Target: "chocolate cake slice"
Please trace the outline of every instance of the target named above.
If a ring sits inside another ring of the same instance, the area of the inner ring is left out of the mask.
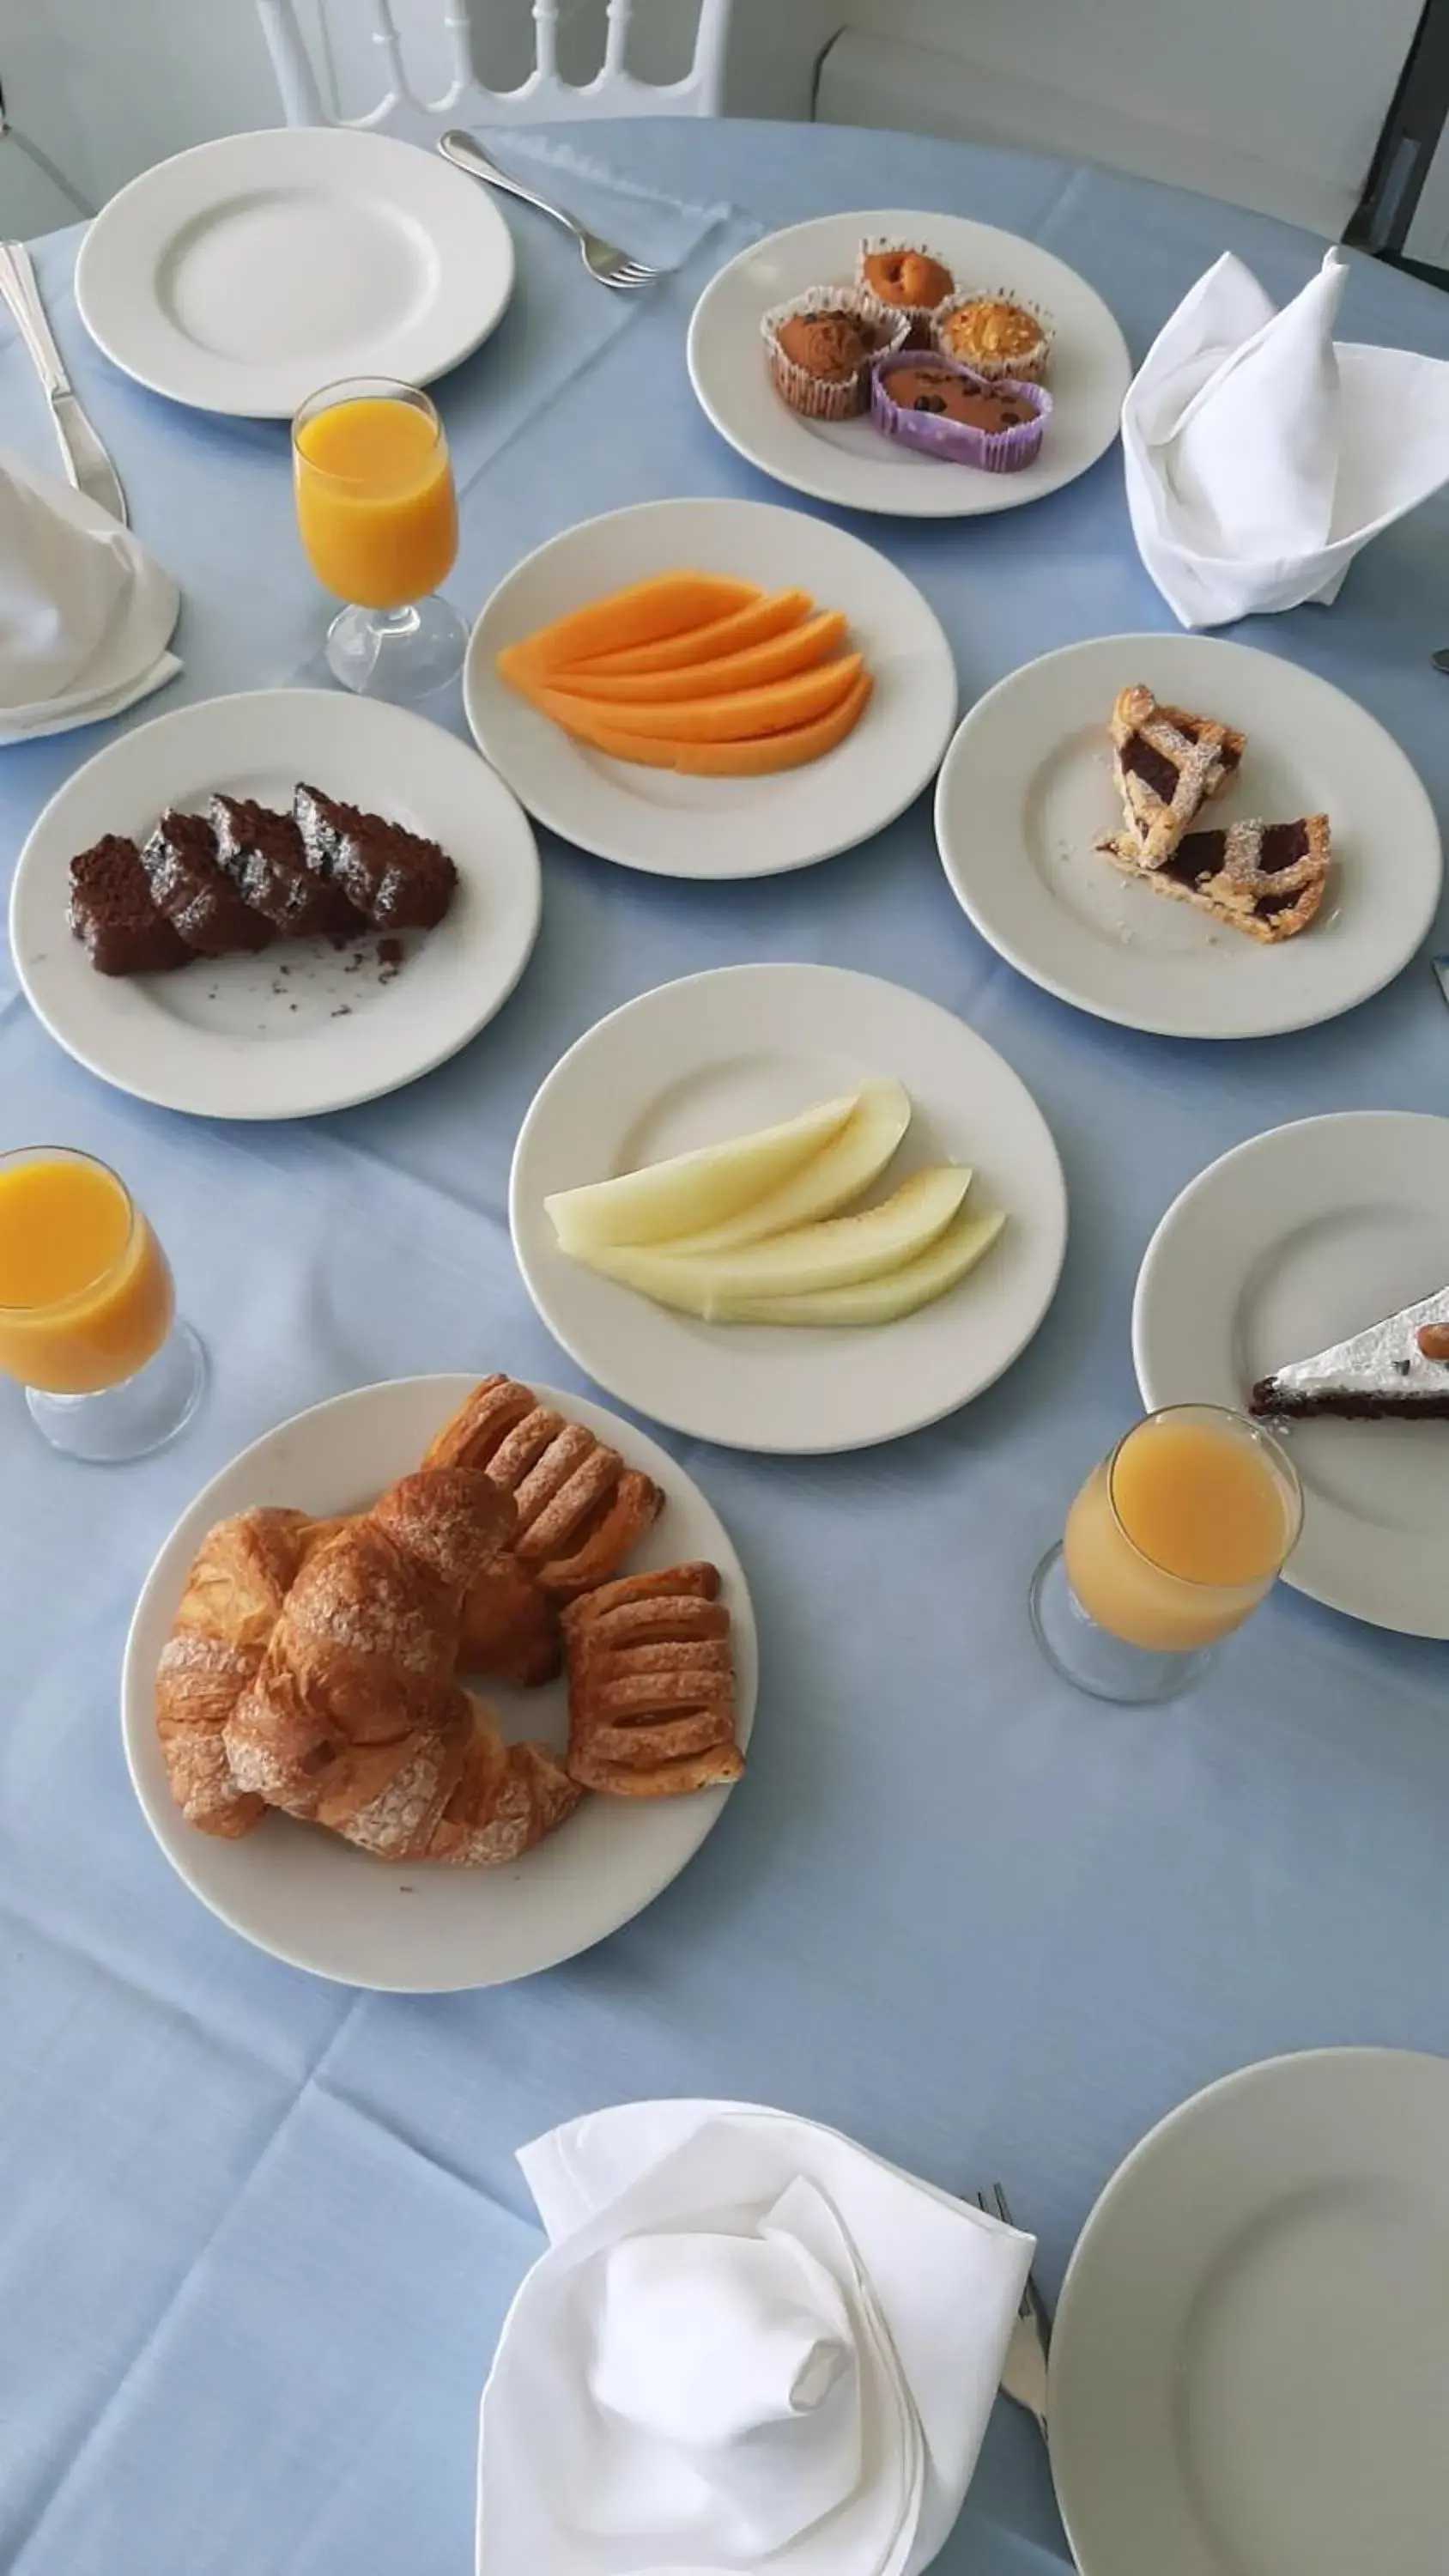
[[[378,930],[430,929],[437,924],[449,908],[457,880],[455,865],[439,845],[377,815],[352,807],[307,784],[299,782],[292,806],[310,869],[340,889]]]
[[[70,861],[69,925],[74,935],[86,945],[93,967],[110,976],[131,976],[168,971],[187,963],[192,953],[171,923],[156,908],[137,844],[129,838],[109,834]]]
[[[1319,814],[1277,824],[1252,819],[1187,834],[1160,867],[1149,870],[1141,864],[1134,844],[1124,835],[1098,845],[1124,873],[1160,893],[1190,902],[1216,920],[1267,944],[1276,944],[1308,928],[1321,907],[1328,880],[1331,853],[1328,817]]]
[[[1253,1415],[1291,1419],[1324,1416],[1355,1419],[1415,1417],[1449,1420],[1449,1285],[1352,1336],[1279,1370],[1255,1384],[1249,1404]]]
[[[276,936],[272,923],[250,909],[217,861],[212,827],[204,816],[172,810],[164,814],[140,852],[154,902],[193,953],[215,957],[235,952],[257,952]]]
[[[340,886],[319,875],[308,866],[300,831],[293,815],[217,791],[211,799],[210,815],[217,861],[249,908],[265,918],[281,936],[354,935],[366,925]]]

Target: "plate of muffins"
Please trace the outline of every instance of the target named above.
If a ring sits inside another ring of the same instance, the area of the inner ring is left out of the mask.
[[[1132,368],[1121,330],[1105,303],[1077,272],[1033,243],[986,225],[943,214],[878,210],[830,216],[775,233],[742,252],[711,281],[696,306],[687,343],[691,382],[705,414],[736,451],[778,481],[831,504],[902,516],[951,518],[997,512],[1043,497],[1085,472],[1113,442]]]
[[[524,969],[538,929],[542,886],[534,834],[513,794],[474,751],[414,713],[337,693],[287,689],[212,699],[172,712],[119,737],[72,775],[36,822],[18,861],[9,917],[20,982],[44,1027],[80,1064],[118,1088],[163,1107],[218,1118],[272,1119],[321,1114],[400,1088],[454,1053],[496,1014]]]

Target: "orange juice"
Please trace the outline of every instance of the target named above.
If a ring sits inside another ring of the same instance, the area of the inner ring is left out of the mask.
[[[0,1368],[29,1387],[66,1395],[90,1394],[116,1385],[140,1371],[165,1342],[173,1316],[171,1272],[150,1228],[114,1173],[85,1156],[49,1149],[0,1159]]]
[[[1088,1480],[1071,1508],[1063,1540],[1067,1576],[1079,1604],[1098,1625],[1130,1645],[1156,1652],[1186,1652],[1205,1646],[1239,1626],[1269,1589],[1296,1541],[1299,1519],[1297,1484],[1277,1444],[1246,1419],[1205,1407],[1179,1407],[1140,1422]]]
[[[428,596],[446,578],[457,556],[457,506],[446,442],[440,422],[425,398],[400,387],[395,392],[367,393],[305,407],[294,428],[296,502],[303,544],[316,577],[344,601],[375,609],[394,609]]]

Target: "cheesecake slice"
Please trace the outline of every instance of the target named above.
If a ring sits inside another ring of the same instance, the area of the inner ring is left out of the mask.
[[[1427,1297],[1310,1356],[1291,1363],[1254,1385],[1249,1410],[1259,1417],[1298,1418],[1329,1416],[1350,1419],[1409,1417],[1449,1419],[1449,1288],[1447,1284]]]

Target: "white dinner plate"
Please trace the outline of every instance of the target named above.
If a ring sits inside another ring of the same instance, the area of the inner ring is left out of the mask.
[[[719,1818],[728,1790],[650,1801],[588,1796],[564,1825],[514,1864],[491,1870],[378,1861],[326,1831],[274,1814],[237,1842],[190,1828],[171,1798],[154,1724],[154,1674],[192,1559],[208,1529],[226,1515],[260,1506],[291,1505],[321,1518],[360,1508],[415,1465],[429,1442],[476,1382],[465,1375],[437,1375],[379,1384],[336,1397],[283,1423],[238,1456],[196,1498],[166,1540],[141,1592],[127,1641],[122,1686],[123,1732],[131,1777],[147,1821],[177,1873],[215,1914],[256,1945],[295,1965],[348,1984],[384,1990],[438,1992],[503,1983],[557,1964],[603,1939],[652,1901],[682,1870]],[[718,1566],[732,1620],[739,1744],[748,1743],[757,1691],[757,1643],[750,1598],[736,1552],[711,1505],[678,1463],[639,1430],[573,1393],[539,1386],[537,1396],[608,1443],[663,1487],[666,1509],[629,1561],[631,1571],[702,1559]],[[566,1688],[562,1681],[527,1693],[488,1683],[483,1692],[510,1738],[537,1737],[562,1749],[567,1739]]]
[[[118,1088],[160,1106],[217,1118],[274,1119],[330,1112],[396,1089],[451,1056],[496,1014],[522,972],[537,934],[542,884],[534,835],[513,796],[470,748],[417,714],[340,693],[284,689],[199,701],[115,739],[70,777],[38,818],[22,850],[12,889],[9,934],[27,999],[51,1034],[80,1064]],[[69,859],[108,833],[143,839],[166,806],[204,808],[213,789],[287,807],[300,780],[438,841],[454,859],[460,878],[449,913],[432,932],[404,934],[402,966],[389,966],[374,932],[336,948],[328,939],[280,942],[258,955],[196,960],[173,972],[133,979],[100,975],[68,928]]]
[[[1071,2260],[1054,2324],[1049,2373],[1050,2457],[1059,2503],[1080,2576],[1418,2576],[1442,2569],[1449,2523],[1449,2447],[1443,2438],[1449,2382],[1449,2063],[1434,2056],[1348,2047],[1277,2058],[1226,2077],[1169,2115],[1127,2158],[1094,2206]]]
[[[1161,1035],[1226,1040],[1282,1033],[1329,1019],[1371,996],[1398,974],[1429,931],[1439,900],[1443,855],[1430,798],[1403,751],[1366,710],[1308,670],[1274,654],[1196,635],[1154,634],[1100,638],[1057,651],[1012,673],[976,703],[960,726],[942,767],[936,795],[937,843],[953,893],[978,930],[1007,961],[1044,989],[1101,1018]],[[1117,691],[1139,681],[1162,699],[1237,726],[1249,738],[1239,777],[1204,810],[1204,826],[1250,817],[1282,821],[1327,812],[1334,862],[1323,909],[1309,930],[1273,947],[1261,944],[1124,878],[1093,845],[1122,826],[1111,773],[1108,722]]]
[[[901,813],[934,776],[956,715],[957,689],[952,647],[916,586],[874,549],[826,522],[771,504],[714,499],[651,502],[582,523],[545,544],[507,576],[487,603],[473,630],[464,676],[465,706],[477,743],[538,819],[585,850],[650,873],[712,880],[766,875],[806,866],[869,838]],[[656,572],[683,567],[732,575],[772,590],[804,588],[822,609],[843,610],[850,620],[849,646],[863,651],[876,680],[872,698],[852,731],[836,749],[797,769],[746,779],[692,778],[613,759],[571,740],[507,686],[494,668],[498,651],[568,611]]]
[[[1133,1347],[1139,1386],[1150,1408],[1194,1400],[1241,1406],[1259,1379],[1416,1301],[1449,1280],[1449,1118],[1384,1112],[1325,1116],[1267,1132],[1226,1154],[1188,1186],[1162,1220],[1144,1256],[1134,1300]],[[1313,1419],[1280,1426],[1305,1492],[1303,1533],[1283,1579],[1310,1597],[1375,1625],[1426,1637],[1449,1638],[1445,1535],[1449,1528],[1449,1422]]]
[[[947,1010],[897,985],[833,967],[782,964],[729,967],[666,984],[621,1007],[581,1038],[544,1081],[521,1126],[510,1179],[510,1224],[521,1271],[539,1314],[571,1357],[613,1395],[677,1430],[733,1448],[800,1454],[856,1449],[904,1434],[954,1411],[997,1379],[1030,1341],[1052,1301],[1065,1251],[1068,1212],[1061,1166],[1046,1122],[1020,1079],[984,1040]],[[971,1164],[976,1175],[968,1206],[1004,1209],[1007,1228],[976,1269],[936,1303],[892,1325],[847,1328],[719,1326],[668,1311],[563,1255],[544,1207],[546,1195],[780,1120],[879,1076],[903,1083],[915,1110],[903,1147],[869,1197],[884,1198],[905,1174],[932,1162]]]
[[[994,227],[939,212],[871,210],[817,219],[768,236],[740,253],[709,283],[695,308],[688,339],[689,371],[697,398],[716,429],[743,457],[783,484],[839,506],[904,516],[953,518],[1013,509],[1061,488],[1089,468],[1114,440],[1132,368],[1121,330],[1107,306],[1074,270],[1033,243]],[[865,417],[837,424],[808,420],[789,408],[770,383],[761,331],[763,313],[818,286],[853,282],[858,244],[868,237],[927,247],[948,265],[961,291],[1018,295],[1048,315],[1056,327],[1048,373],[1054,408],[1038,458],[1019,473],[994,474],[942,462],[883,438]]]
[[[286,418],[318,387],[354,375],[382,375],[426,384],[470,354],[500,322],[513,288],[512,236],[490,194],[436,156],[398,139],[332,127],[303,127],[234,135],[197,146],[146,170],[109,201],[87,231],[75,269],[76,304],[93,339],[120,369],[150,389],[197,408],[231,415]]]

